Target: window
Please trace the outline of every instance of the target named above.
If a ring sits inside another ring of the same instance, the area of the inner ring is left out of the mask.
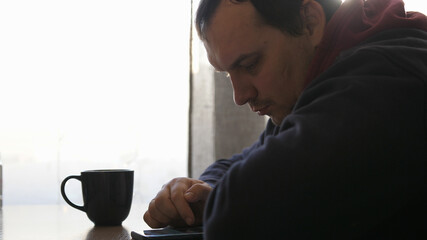
[[[404,0],[405,6],[406,11],[414,11],[423,12],[421,13],[427,14],[427,4],[425,1],[413,0]]]
[[[63,202],[59,189],[61,180],[69,175],[79,175],[81,171],[89,169],[118,168],[130,168],[135,170],[135,198],[150,200],[164,183],[174,176],[187,176],[189,69],[189,47],[191,7],[191,1],[90,0],[58,1],[54,0],[22,0],[18,1],[1,1],[0,7],[0,159],[3,164],[4,194],[4,204],[41,204]],[[66,188],[71,200],[81,204],[80,183],[71,181]]]

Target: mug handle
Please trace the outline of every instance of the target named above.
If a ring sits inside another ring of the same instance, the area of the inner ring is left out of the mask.
[[[79,206],[71,202],[66,195],[65,190],[65,186],[67,181],[73,178],[78,180],[81,181],[81,176],[76,176],[72,175],[74,176],[69,176],[64,179],[61,184],[61,193],[65,201],[71,206],[75,208],[84,212],[86,212],[83,206]]]

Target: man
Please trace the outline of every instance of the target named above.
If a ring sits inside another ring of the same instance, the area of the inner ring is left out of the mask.
[[[204,172],[200,179],[178,178],[166,184],[150,204],[143,218],[152,227],[195,225],[204,223],[206,239],[390,239],[415,239],[426,233],[427,225],[426,197],[427,123],[427,17],[418,13],[405,13],[402,0],[346,0],[341,6],[338,1],[292,0],[204,0],[199,7],[196,22],[198,31],[207,51],[210,63],[219,71],[228,72],[233,86],[235,103],[239,105],[249,104],[252,110],[260,115],[268,115],[270,119],[264,132],[254,145],[229,159],[217,161]]]

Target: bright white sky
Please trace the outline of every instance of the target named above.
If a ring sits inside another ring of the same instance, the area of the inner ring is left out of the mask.
[[[8,133],[16,136],[30,132],[50,132],[54,134],[77,135],[77,134],[102,136],[107,128],[110,136],[129,134],[136,131],[145,131],[146,138],[156,138],[156,131],[149,131],[158,123],[164,126],[170,124],[171,116],[182,114],[186,109],[188,81],[188,35],[187,28],[189,10],[172,0],[168,3],[157,1],[117,1],[100,1],[88,0],[66,1],[47,0],[39,1],[25,0],[27,1],[3,1],[0,5],[0,31],[2,35],[0,42],[0,94],[1,124],[0,151],[5,151],[5,143],[10,150],[10,138],[5,142],[4,136]],[[156,14],[160,8],[169,19]],[[128,145],[126,139],[118,145]],[[163,4],[169,4],[171,8],[164,8]]]

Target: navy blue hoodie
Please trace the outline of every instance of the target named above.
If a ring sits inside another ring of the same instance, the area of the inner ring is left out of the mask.
[[[266,239],[417,239],[426,234],[427,225],[426,172],[427,148],[427,31],[407,27],[382,30],[373,34],[365,40],[339,52],[334,62],[312,80],[300,96],[291,114],[277,127],[270,120],[265,130],[256,143],[230,159],[219,160],[208,168],[199,178],[214,186],[205,209],[204,221],[207,240]]]

